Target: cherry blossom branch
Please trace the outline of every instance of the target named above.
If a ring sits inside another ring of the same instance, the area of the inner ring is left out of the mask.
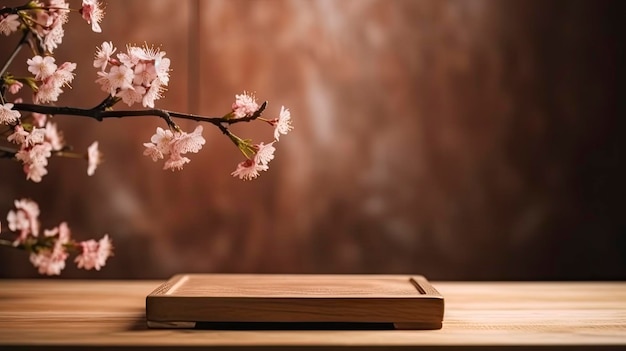
[[[65,8],[46,6],[31,6],[34,5],[30,2],[25,5],[23,5],[15,7],[5,7],[0,9],[0,15],[9,14],[16,14],[20,12],[20,11],[37,10],[47,10],[52,9],[63,10],[67,10],[69,11],[71,9]]]
[[[156,116],[165,120],[170,128],[178,129],[177,125],[173,122],[172,117],[200,122],[205,122],[210,123],[218,127],[224,134],[229,134],[224,124],[230,125],[235,123],[248,122],[252,121],[260,117],[268,103],[264,102],[259,109],[249,116],[239,118],[217,117],[211,117],[177,112],[160,109],[128,110],[120,110],[116,111],[106,110],[112,102],[110,98],[108,98],[95,107],[90,109],[84,109],[72,107],[65,107],[20,103],[14,104],[14,110],[32,112],[51,115],[63,115],[89,117],[101,121],[106,118],[118,118],[144,116]]]
[[[23,45],[27,43],[27,38],[30,32],[25,32],[10,57],[9,57],[0,71],[0,77],[2,77],[9,67],[12,62],[20,51]]]
[[[72,158],[81,159],[85,158],[85,155],[80,153],[70,152],[71,148],[66,146],[59,150],[54,150],[50,152],[52,156]],[[0,146],[0,158],[10,158],[8,159],[14,158],[19,151],[20,150],[3,146]]]
[[[120,101],[120,98],[109,95],[101,102],[101,103],[91,109],[98,110],[105,110],[110,108]]]
[[[176,124],[172,120],[170,115],[167,111],[159,109],[133,110],[127,110],[113,111],[103,110],[101,106],[105,106],[109,104],[106,99],[104,102],[92,109],[85,109],[70,107],[64,107],[30,104],[20,103],[14,104],[14,109],[20,111],[25,111],[51,115],[60,115],[79,116],[91,118],[101,121],[106,118],[117,118],[139,116],[157,116],[163,118],[170,127],[176,128]]]
[[[17,14],[21,11],[38,10],[52,10],[67,11],[69,12],[73,10],[73,9],[63,7],[45,6],[33,6],[32,7],[30,3],[29,4],[16,7],[5,7],[0,9],[0,15],[9,14]]]
[[[55,115],[82,116],[102,121],[106,118],[120,118],[144,116],[155,116],[164,120],[169,127],[164,129],[159,127],[148,143],[144,143],[144,154],[154,160],[165,159],[164,169],[179,170],[191,160],[181,155],[188,153],[197,153],[206,142],[202,135],[203,126],[198,125],[192,133],[185,132],[174,122],[174,118],[213,124],[236,145],[246,158],[231,175],[246,180],[257,178],[259,171],[266,171],[275,149],[273,145],[283,135],[292,130],[290,111],[283,106],[277,118],[266,119],[261,117],[268,103],[258,104],[254,95],[246,92],[235,95],[235,101],[231,106],[231,111],[220,117],[210,117],[155,108],[155,101],[162,98],[170,79],[170,59],[165,56],[165,52],[146,43],[142,46],[127,45],[125,52],[118,52],[111,42],[103,42],[95,53],[93,65],[98,70],[96,81],[108,95],[100,103],[91,108],[63,107],[46,105],[56,102],[64,87],[69,87],[75,76],[76,64],[71,62],[56,63],[52,53],[59,45],[63,36],[62,24],[67,21],[66,13],[71,10],[65,0],[50,0],[50,6],[44,6],[42,2],[29,2],[25,7],[2,10],[2,33],[22,31],[23,37],[15,52],[25,44],[29,44],[34,56],[26,61],[32,77],[14,77],[6,71],[11,62],[6,62],[5,72],[0,77],[0,123],[9,127],[8,132],[0,131],[7,141],[19,145],[18,149],[0,151],[0,158],[14,157],[22,162],[28,179],[38,183],[47,172],[46,168],[49,156],[70,156],[66,151],[62,135],[58,133],[56,124],[46,122],[46,116]],[[252,139],[241,138],[229,130],[231,125],[255,120],[266,123],[274,128],[274,140],[269,143],[253,143]],[[76,11],[92,26],[94,32],[101,32],[99,24],[104,14],[102,4],[97,0],[83,0],[81,9]],[[101,158],[98,148],[98,142],[93,142],[84,158],[88,160],[88,175],[92,175]],[[13,101],[3,99],[5,93],[16,94],[24,86],[28,86],[34,93],[32,103],[22,103],[20,99]],[[112,110],[113,106],[122,101],[129,106],[140,102],[144,110]],[[32,112],[32,123],[21,119],[21,112]],[[29,10],[46,10],[44,17]]]
[[[244,117],[240,118],[216,117],[207,117],[198,115],[168,111],[167,112],[173,117],[201,122],[206,122],[211,123],[215,125],[224,124],[233,124],[243,122],[249,122],[254,120],[260,117],[267,106],[267,101],[265,101],[254,113],[249,116]]]
[[[57,238],[53,237],[39,236],[34,237],[29,235],[27,238],[21,238],[16,235],[16,240],[13,241],[5,239],[0,239],[0,246],[8,246],[17,249],[32,252],[36,252],[48,249],[53,249],[56,243]],[[73,240],[69,240],[62,244],[64,251],[73,253],[80,252],[81,246],[79,243]]]
[[[27,6],[18,6],[20,7],[15,7],[13,8],[9,7],[1,8],[0,11],[0,15],[11,14],[17,14],[19,11],[24,10],[28,8]]]
[[[13,248],[27,251],[29,255],[29,260],[38,270],[40,274],[53,275],[59,275],[66,265],[66,261],[71,253],[76,253],[75,262],[79,268],[100,270],[105,265],[107,260],[113,253],[112,243],[107,233],[98,241],[93,239],[85,241],[78,241],[72,238],[70,229],[66,222],[62,222],[57,226],[50,229],[41,230],[41,224],[38,219],[40,212],[38,204],[30,199],[15,200],[15,209],[10,211],[7,215],[8,228],[14,240],[0,238],[0,246],[8,246]]]
[[[0,158],[13,158],[15,155],[17,151],[11,148],[3,147],[5,146],[0,146]]]

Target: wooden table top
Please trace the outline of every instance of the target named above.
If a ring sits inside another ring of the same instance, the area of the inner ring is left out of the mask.
[[[444,324],[442,330],[238,330],[155,330],[145,328],[145,301],[148,294],[163,282],[156,281],[22,280],[0,280],[0,350],[140,349],[157,348],[161,350],[198,349],[251,349],[300,348],[357,349],[430,348],[437,346],[437,350],[470,348],[477,349],[487,346],[494,346],[498,349],[512,349],[518,346],[558,349],[587,349],[591,350],[626,349],[626,282],[567,282],[551,283],[529,282],[432,282],[445,298]]]

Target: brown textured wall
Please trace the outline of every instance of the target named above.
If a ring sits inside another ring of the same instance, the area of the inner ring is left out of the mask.
[[[116,255],[101,273],[87,273],[67,268],[65,277],[163,278],[179,272],[227,272],[422,273],[434,279],[624,279],[626,263],[625,222],[623,218],[624,160],[618,108],[617,77],[623,46],[619,41],[617,1],[412,1],[408,0],[278,1],[125,1],[108,3],[102,35],[92,34],[76,16],[69,24],[67,37],[56,57],[78,61],[78,75],[73,90],[62,96],[64,103],[88,106],[101,99],[91,66],[92,49],[106,39],[121,47],[126,43],[159,43],[172,60],[172,80],[166,99],[159,101],[158,107],[211,115],[224,114],[236,93],[249,89],[270,102],[269,113],[276,113],[282,104],[290,106],[296,130],[281,140],[271,168],[256,181],[243,183],[228,176],[241,156],[217,130],[205,128],[206,146],[181,173],[164,172],[142,154],[142,145],[162,122],[151,118],[98,122],[61,116],[56,118],[71,143],[82,149],[98,138],[106,160],[94,177],[86,177],[84,164],[53,159],[50,172],[41,184],[27,183],[18,165],[1,159],[0,213],[8,212],[13,198],[27,196],[40,202],[44,226],[67,220],[76,236],[99,236],[107,231],[116,242]],[[0,276],[36,276],[23,253],[0,249]],[[238,131],[267,141],[272,131],[242,126]],[[0,60],[8,55],[10,39],[1,38]],[[187,130],[195,124],[182,123]]]

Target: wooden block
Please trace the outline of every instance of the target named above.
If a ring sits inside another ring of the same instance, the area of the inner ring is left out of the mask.
[[[305,275],[184,274],[175,276],[148,295],[146,299],[146,317],[149,328],[192,328],[201,326],[235,326],[239,323],[281,329],[281,325],[293,329],[301,325],[308,329],[317,325],[326,329],[335,326],[358,325],[368,327],[380,324],[394,326],[398,329],[441,329],[444,310],[444,299],[423,276],[387,275]]]

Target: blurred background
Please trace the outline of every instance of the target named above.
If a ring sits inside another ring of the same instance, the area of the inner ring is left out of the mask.
[[[626,280],[625,168],[623,95],[618,95],[618,74],[624,62],[624,41],[619,35],[619,1],[465,0],[285,0],[108,1],[101,34],[93,33],[79,15],[71,15],[62,45],[54,52],[57,62],[70,61],[78,63],[73,89],[63,93],[58,104],[90,108],[105,97],[94,81],[93,52],[105,40],[122,50],[127,43],[158,45],[173,62],[169,90],[156,107],[212,116],[228,113],[235,94],[247,90],[270,102],[265,117],[277,116],[282,104],[291,109],[295,130],[280,140],[271,168],[255,181],[244,182],[229,176],[243,156],[217,129],[205,124],[206,145],[181,172],[161,171],[162,165],[142,155],[143,145],[163,122],[153,117],[97,121],[77,117],[55,116],[67,142],[80,151],[97,139],[106,158],[93,177],[86,176],[86,162],[54,158],[41,184],[29,183],[18,163],[0,159],[0,220],[5,224],[14,199],[27,197],[39,202],[44,229],[66,220],[77,239],[99,238],[107,232],[115,242],[115,255],[101,272],[79,271],[69,261],[63,278],[167,278],[173,274],[194,272],[305,273],[418,273],[435,280]],[[38,277],[25,253],[0,246],[0,277]],[[254,123],[234,127],[238,135],[266,142],[272,139],[272,127]],[[0,37],[0,63],[7,59],[19,37]],[[26,70],[26,50],[15,63],[13,71]],[[184,130],[192,131],[196,122],[180,122]],[[17,5],[20,1],[3,1],[3,6]]]

